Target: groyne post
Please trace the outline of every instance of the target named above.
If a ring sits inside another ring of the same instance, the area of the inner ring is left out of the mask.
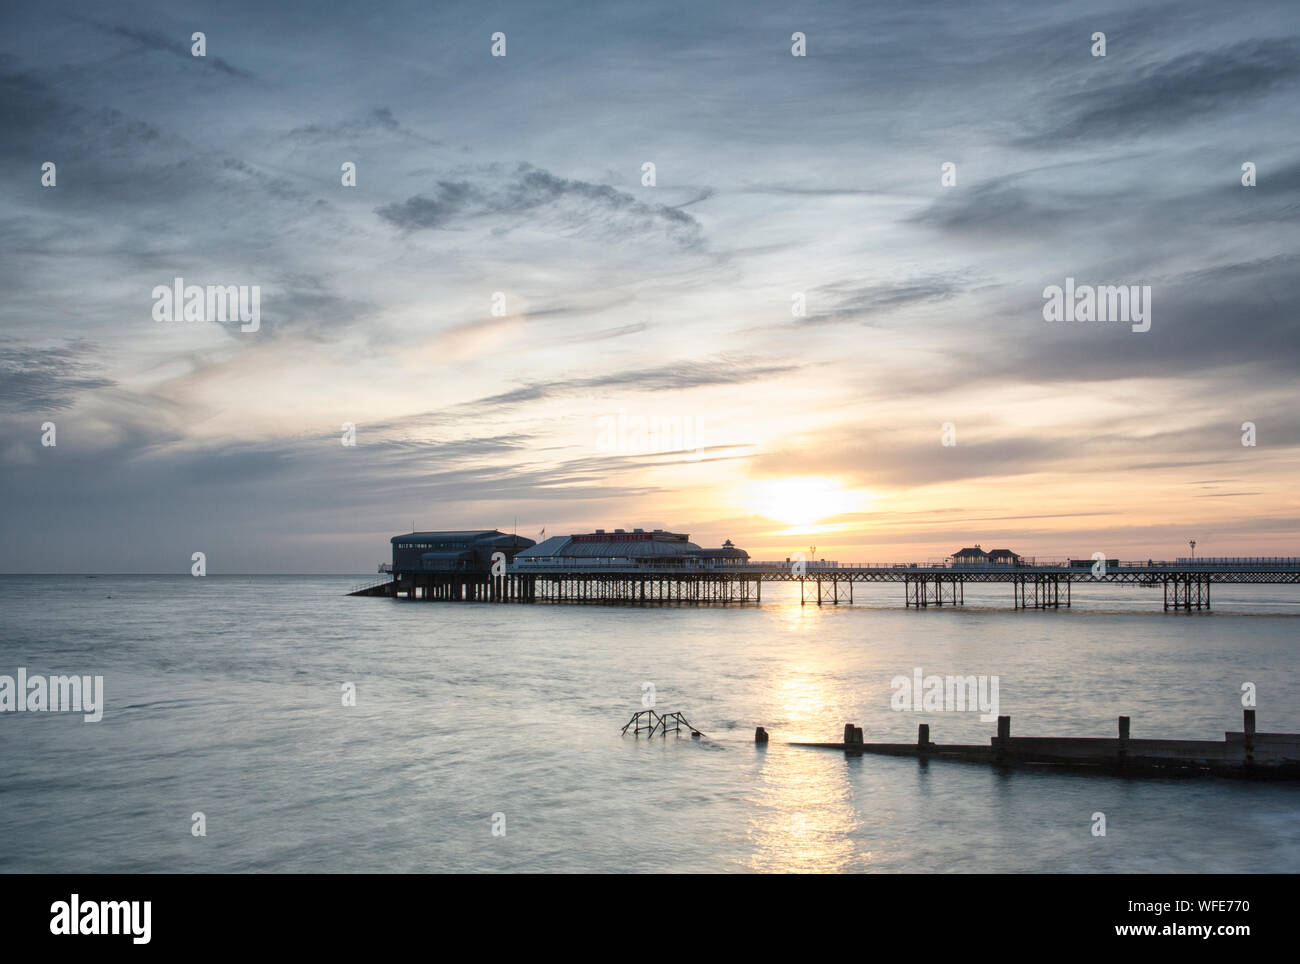
[[[844,729],[844,745],[846,753],[857,755],[862,755],[862,746],[864,742],[863,729],[851,723],[846,723]]]

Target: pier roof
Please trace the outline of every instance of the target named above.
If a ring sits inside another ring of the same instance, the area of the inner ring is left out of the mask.
[[[414,532],[391,537],[390,542],[393,546],[416,548],[427,545],[431,550],[448,550],[461,547],[482,549],[486,547],[511,548],[519,548],[534,545],[534,540],[516,534],[504,533],[498,530],[459,530],[455,531],[436,531]]]
[[[556,555],[559,549],[570,541],[570,536],[555,536],[546,539],[523,551],[515,557],[523,556],[538,557]]]
[[[505,535],[498,530],[455,530],[453,531],[435,531],[413,532],[395,536],[390,539],[390,543],[407,542],[436,542],[443,541],[448,542],[459,541],[470,542],[489,537]]]
[[[591,541],[578,539],[573,536],[558,536],[547,539],[540,543],[519,553],[515,558],[524,560],[548,557],[573,558],[629,558],[678,557],[699,552],[700,547],[684,539],[643,539],[638,534],[637,538]]]

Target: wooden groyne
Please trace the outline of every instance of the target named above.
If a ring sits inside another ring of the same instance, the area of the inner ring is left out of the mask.
[[[790,746],[838,750],[854,756],[865,753],[978,763],[1014,767],[1053,767],[1106,774],[1205,775],[1291,780],[1300,779],[1300,733],[1257,733],[1255,726],[1255,709],[1244,710],[1243,731],[1227,731],[1223,741],[1195,740],[1133,739],[1130,735],[1130,717],[1119,717],[1117,738],[1011,737],[1009,716],[998,716],[998,731],[987,746],[931,743],[928,724],[919,724],[916,744],[864,742],[861,728],[846,723],[843,741],[822,743],[790,742]]]

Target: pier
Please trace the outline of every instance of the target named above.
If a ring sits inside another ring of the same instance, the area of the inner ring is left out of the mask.
[[[852,605],[854,586],[866,583],[896,583],[906,608],[963,607],[967,584],[1007,584],[1011,609],[1070,609],[1074,584],[1107,583],[1162,590],[1163,610],[1209,611],[1213,584],[1300,584],[1300,560],[1284,564],[1191,567],[1178,562],[1122,564],[1099,576],[1061,564],[994,571],[930,567],[915,563],[890,566],[846,566],[808,563],[801,573],[791,564],[747,564],[714,571],[634,564],[545,569],[512,565],[503,574],[409,573],[378,580],[351,593],[423,600],[508,602],[601,603],[761,603],[764,582],[798,582],[801,605]]]
[[[978,763],[1012,767],[1050,767],[1106,774],[1211,775],[1271,779],[1300,780],[1300,733],[1256,733],[1254,708],[1243,711],[1243,731],[1227,731],[1222,741],[1131,738],[1130,717],[1118,717],[1118,736],[1111,738],[1011,737],[1009,716],[998,716],[997,732],[988,745],[938,744],[930,741],[929,724],[919,724],[916,744],[865,743],[861,728],[846,723],[843,741],[822,743],[792,742],[790,746],[841,751],[849,755],[873,754]]]
[[[550,538],[541,543],[496,531],[415,533],[393,537],[394,561],[380,566],[380,579],[353,589],[351,594],[428,601],[533,602],[617,604],[760,604],[764,582],[798,583],[801,605],[853,605],[855,586],[867,583],[897,583],[906,608],[924,609],[965,606],[967,585],[1001,584],[1010,588],[1011,609],[1070,609],[1075,584],[1114,584],[1161,591],[1164,611],[1209,611],[1212,586],[1254,584],[1300,585],[1300,557],[1258,557],[1157,560],[1032,559],[1004,550],[965,549],[944,560],[851,566],[824,560],[755,561],[728,541],[720,549],[702,549],[677,532],[621,530]]]

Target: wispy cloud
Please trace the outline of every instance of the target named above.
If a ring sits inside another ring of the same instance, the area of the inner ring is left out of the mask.
[[[501,184],[475,184],[468,180],[439,180],[429,191],[375,209],[381,219],[406,231],[447,228],[465,219],[495,215],[545,214],[574,229],[627,234],[663,232],[685,248],[699,248],[703,243],[703,229],[697,220],[677,206],[646,203],[608,185],[567,178],[524,164],[519,167],[512,178]]]
[[[110,29],[113,34],[130,40],[147,48],[194,60],[206,67],[242,79],[253,79],[254,75],[247,71],[235,66],[220,56],[209,56],[195,57],[192,51],[192,44],[184,42],[155,30],[117,24]]]
[[[1293,37],[1254,39],[1213,49],[1184,53],[1131,69],[1119,81],[1102,80],[1057,98],[1049,125],[1023,140],[1036,145],[1054,145],[1166,130],[1200,118],[1254,104],[1269,94],[1293,88],[1300,77],[1300,41]]]
[[[678,363],[642,369],[620,370],[603,374],[531,383],[510,391],[469,402],[472,407],[491,406],[506,406],[575,394],[592,389],[616,389],[623,392],[641,391],[650,392],[682,391],[709,386],[741,384],[797,371],[797,364],[749,362],[721,357],[702,361],[684,360]]]
[[[82,340],[72,340],[57,346],[37,347],[22,344],[10,339],[0,340],[0,411],[38,413],[59,411],[70,407],[82,393],[112,386],[114,382],[97,374],[99,369],[94,360],[96,345]]]

